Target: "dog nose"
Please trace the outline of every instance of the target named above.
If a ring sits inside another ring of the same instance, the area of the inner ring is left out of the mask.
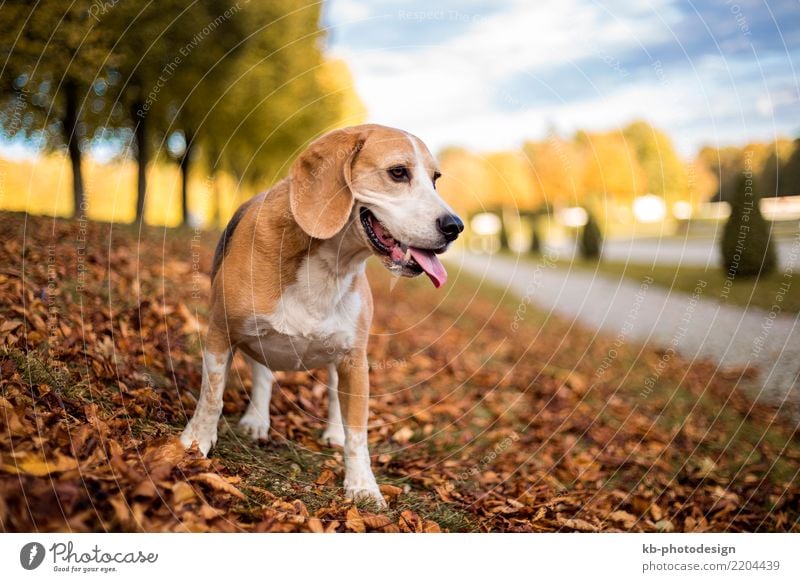
[[[447,214],[437,219],[437,226],[440,231],[448,242],[455,240],[464,229],[464,225],[460,218],[453,214]]]

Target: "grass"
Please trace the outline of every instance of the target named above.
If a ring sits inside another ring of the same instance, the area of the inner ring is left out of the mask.
[[[736,277],[729,279],[720,267],[707,268],[699,266],[653,265],[630,262],[608,261],[593,261],[577,258],[572,261],[561,260],[556,263],[563,269],[574,268],[594,272],[612,279],[626,278],[639,284],[648,278],[652,278],[653,283],[669,290],[692,294],[700,282],[707,283],[702,292],[705,298],[742,307],[755,307],[781,314],[800,314],[800,282],[796,281],[792,272],[780,268],[769,275],[757,277]],[[525,258],[533,262],[540,261],[538,255],[519,255],[506,252],[506,256]]]
[[[214,455],[219,457],[225,466],[235,474],[244,476],[240,488],[248,494],[248,499],[242,502],[255,518],[263,506],[254,500],[265,497],[263,490],[277,497],[300,499],[311,513],[342,499],[341,474],[327,486],[317,486],[313,482],[324,469],[336,470],[341,464],[341,451],[329,448],[316,451],[305,449],[290,440],[281,442],[255,443],[236,429],[238,418],[226,418],[226,428],[221,430]],[[410,510],[438,523],[443,530],[454,532],[478,532],[478,525],[474,516],[455,506],[442,503],[430,493],[416,488],[412,481],[405,479],[394,479],[383,474],[379,482],[399,486],[406,490],[389,509],[381,510],[373,503],[364,501],[358,503],[360,510],[385,513],[395,522],[403,511]]]
[[[578,268],[594,271],[612,278],[627,278],[640,283],[648,277],[652,278],[654,283],[668,289],[692,294],[700,281],[708,283],[703,291],[704,297],[744,307],[757,307],[770,311],[792,314],[800,313],[800,282],[794,281],[791,272],[778,271],[766,276],[746,278],[739,277],[729,280],[721,269],[689,266],[652,265],[618,262],[599,262],[577,261],[571,264]]]

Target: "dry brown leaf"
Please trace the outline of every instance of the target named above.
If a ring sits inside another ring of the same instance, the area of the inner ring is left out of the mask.
[[[559,518],[558,522],[561,526],[579,531],[588,532],[594,532],[598,531],[598,528],[590,523],[582,519],[578,518],[573,518],[567,519],[563,518]]]
[[[663,512],[661,508],[656,504],[652,504],[650,507],[650,513],[652,517],[655,521],[660,521],[663,517]]]
[[[335,475],[332,470],[327,469],[323,469],[318,477],[315,482],[318,485],[324,485],[331,481],[335,479]]]
[[[78,468],[79,464],[77,459],[57,452],[53,457],[46,459],[38,453],[31,453],[18,460],[5,461],[2,467],[3,470],[10,473],[21,473],[41,477],[54,473],[68,471]]]
[[[246,496],[238,489],[233,485],[227,481],[220,475],[216,473],[202,473],[189,478],[190,481],[198,481],[206,484],[216,490],[231,494],[241,499],[246,499]]]
[[[172,466],[177,465],[185,456],[186,450],[178,438],[173,438],[158,446],[152,447],[147,450],[144,455],[145,462],[151,465],[162,463],[166,463]]]
[[[366,530],[364,521],[356,507],[352,506],[346,513],[346,521],[345,526],[352,531],[358,533],[364,533]]]
[[[142,497],[151,498],[156,497],[157,493],[157,488],[151,479],[143,479],[136,487],[133,491],[132,494],[133,497]]]
[[[311,532],[316,533],[324,533],[324,528],[322,523],[320,519],[316,517],[310,517],[307,522],[307,524]]]
[[[414,433],[413,429],[407,426],[404,426],[398,430],[392,435],[392,439],[400,445],[404,445],[408,443],[413,436]]]
[[[365,514],[362,516],[365,525],[372,530],[380,529],[381,530],[394,523],[389,516],[381,514]]]
[[[393,485],[387,484],[380,484],[379,488],[382,494],[390,500],[392,500],[398,497],[403,493],[402,488]]]
[[[130,507],[128,503],[121,494],[119,494],[109,499],[109,501],[113,508],[117,518],[122,526],[128,526],[132,520],[132,515]]]
[[[626,529],[630,529],[635,525],[637,521],[637,517],[625,511],[621,510],[617,510],[610,513],[608,517],[609,520],[622,524]]]
[[[196,498],[196,494],[192,486],[188,483],[184,481],[180,481],[173,484],[172,487],[173,498],[176,504],[181,504],[192,500]]]

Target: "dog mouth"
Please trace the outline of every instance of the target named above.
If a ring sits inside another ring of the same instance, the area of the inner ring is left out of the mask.
[[[387,228],[375,216],[368,208],[360,207],[360,219],[367,238],[374,250],[388,261],[392,270],[397,269],[404,275],[413,277],[425,272],[437,289],[447,281],[447,272],[437,255],[445,251],[446,246],[434,249],[427,249],[411,246],[395,239]]]

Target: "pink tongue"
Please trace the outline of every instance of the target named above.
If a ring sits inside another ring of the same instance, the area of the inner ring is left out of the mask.
[[[443,265],[436,254],[431,251],[420,249],[413,247],[409,247],[412,256],[429,277],[436,288],[440,288],[447,280],[447,273]]]

